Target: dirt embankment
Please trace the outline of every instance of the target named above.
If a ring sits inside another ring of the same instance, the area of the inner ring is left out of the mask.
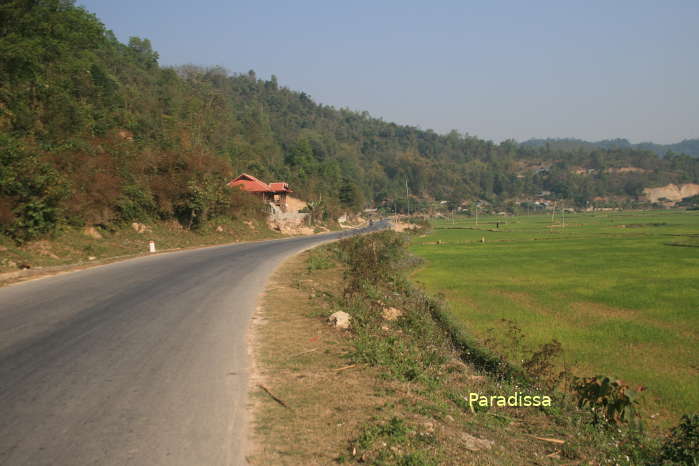
[[[699,194],[699,184],[690,184],[681,185],[671,184],[662,187],[652,188],[644,188],[643,193],[650,202],[658,202],[658,199],[665,198],[671,201],[678,202],[685,198],[694,196]]]

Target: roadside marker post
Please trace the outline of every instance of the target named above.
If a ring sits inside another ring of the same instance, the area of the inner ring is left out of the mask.
[[[151,253],[155,253],[156,251],[155,242],[152,240],[150,240],[149,243],[149,252]]]

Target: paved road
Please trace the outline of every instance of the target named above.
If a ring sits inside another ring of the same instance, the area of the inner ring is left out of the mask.
[[[272,270],[286,257],[339,235],[328,235],[224,246],[144,257],[0,289],[0,465],[198,465],[243,464],[246,432],[247,350],[244,336],[258,296]]]

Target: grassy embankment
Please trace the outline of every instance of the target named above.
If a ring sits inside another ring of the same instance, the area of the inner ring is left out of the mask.
[[[163,251],[227,243],[239,241],[267,239],[281,237],[279,233],[270,230],[264,221],[253,219],[248,221],[230,220],[221,220],[196,231],[183,229],[177,222],[160,222],[145,226],[145,231],[138,232],[129,226],[113,230],[94,228],[90,231],[92,237],[83,230],[66,229],[49,238],[19,245],[9,238],[0,235],[0,284],[47,273],[58,272],[68,267],[108,262],[113,259],[146,254],[150,240],[155,241],[157,251]]]
[[[645,212],[581,214],[566,214],[564,229],[559,215],[552,221],[551,215],[479,218],[478,224],[471,218],[436,221],[433,233],[414,240],[411,250],[427,262],[411,276],[431,293],[443,293],[450,304],[450,313],[457,325],[487,344],[505,345],[502,318],[514,322],[524,337],[523,346],[535,347],[554,339],[562,343],[565,362],[575,374],[588,376],[603,374],[618,377],[630,384],[646,386],[644,421],[659,428],[675,422],[680,414],[699,411],[699,252],[699,212]],[[511,360],[515,363],[523,357],[514,349]]]
[[[276,273],[265,296],[252,333],[256,368],[252,388],[254,431],[250,464],[399,464],[403,465],[470,464],[641,464],[658,462],[658,444],[626,428],[592,424],[593,418],[588,410],[577,410],[569,397],[549,392],[553,399],[552,407],[468,406],[468,394],[509,395],[517,391],[534,395],[548,392],[514,374],[494,355],[489,355],[468,344],[468,336],[449,326],[443,304],[427,297],[405,280],[404,275],[415,263],[402,255],[405,245],[395,234],[383,233],[347,240],[311,251],[290,261]],[[328,327],[327,317],[340,309],[352,316],[349,332]]]

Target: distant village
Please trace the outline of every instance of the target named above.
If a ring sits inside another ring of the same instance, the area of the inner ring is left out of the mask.
[[[414,214],[442,217],[457,213],[471,215],[485,214],[506,216],[517,214],[532,214],[546,211],[587,212],[620,210],[629,207],[629,198],[620,196],[595,197],[585,206],[574,205],[571,201],[557,199],[551,191],[541,191],[537,195],[503,202],[493,202],[486,200],[464,200],[457,203],[444,200],[429,200],[421,199],[409,195],[403,199],[385,201],[379,205],[365,208],[361,213],[364,218],[395,215]],[[293,191],[287,182],[281,181],[267,183],[247,173],[243,173],[227,184],[259,197],[270,209],[270,226],[279,231],[293,233],[302,233],[311,228],[312,213],[308,203],[291,195]],[[685,200],[699,198],[699,184],[669,185],[662,187],[644,189],[642,199],[636,200],[634,207],[665,208],[681,207]],[[336,219],[341,227],[351,224],[352,216],[349,212]],[[541,171],[547,171],[548,166],[533,167]],[[591,175],[590,169],[577,174]]]

